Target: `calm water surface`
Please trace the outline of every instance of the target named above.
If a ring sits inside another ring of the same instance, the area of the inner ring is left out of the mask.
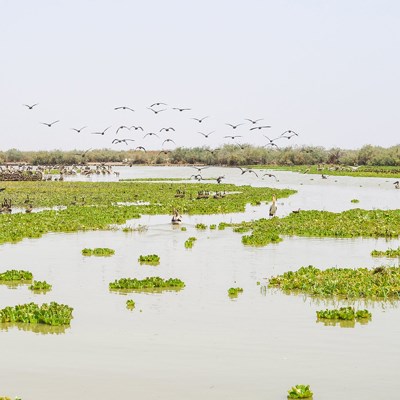
[[[299,383],[310,384],[316,400],[393,398],[399,390],[398,367],[400,360],[400,312],[397,304],[369,303],[368,308],[374,316],[368,324],[351,327],[329,326],[316,322],[315,310],[344,304],[327,303],[299,295],[286,295],[276,290],[262,289],[267,277],[310,264],[319,267],[372,267],[384,264],[398,265],[398,260],[373,259],[370,255],[371,250],[399,247],[400,240],[285,238],[281,243],[260,248],[246,247],[241,244],[241,236],[230,229],[198,231],[193,227],[198,221],[205,224],[256,219],[267,215],[268,204],[258,207],[248,207],[244,213],[209,216],[184,216],[185,232],[169,224],[170,216],[144,216],[139,220],[128,221],[128,225],[147,224],[148,231],[125,233],[119,231],[45,235],[41,238],[0,246],[0,270],[14,268],[31,270],[36,280],[45,280],[53,284],[53,290],[46,295],[32,294],[25,285],[12,289],[0,284],[0,307],[21,303],[58,301],[74,307],[74,320],[65,331],[30,330],[27,326],[2,326],[0,332],[2,362],[0,368],[0,394],[38,400],[85,398],[107,399],[128,398],[179,400],[188,399],[285,399],[288,388]],[[338,211],[356,207],[390,209],[399,207],[400,194],[388,179],[335,177],[323,180],[318,176],[276,172],[279,182],[241,174],[239,169],[211,168],[204,171],[203,177],[226,176],[226,182],[293,188],[299,192],[290,199],[278,199],[278,216],[283,216],[296,208]],[[124,277],[155,276],[181,278],[187,286],[179,292],[117,294],[108,290],[109,282]],[[120,168],[120,178],[151,177],[187,177],[195,171],[191,168],[163,167]],[[107,258],[82,257],[81,250],[86,247],[112,247],[117,255]],[[140,254],[157,253],[162,258],[159,266],[140,266],[137,260]],[[243,287],[244,292],[232,301],[226,291],[233,286]],[[184,249],[184,241],[190,236],[198,237],[192,249]],[[124,307],[127,299],[136,301],[136,308],[131,312]],[[358,204],[350,203],[353,198],[360,200]]]

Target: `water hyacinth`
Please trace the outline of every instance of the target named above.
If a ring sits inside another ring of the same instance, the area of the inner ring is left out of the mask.
[[[194,244],[197,239],[196,237],[189,237],[185,242],[184,244],[185,248],[192,248]]]
[[[385,251],[372,250],[371,255],[373,257],[378,257],[395,258],[400,257],[400,247],[396,248],[398,249],[388,249]]]
[[[184,282],[180,280],[175,278],[171,278],[167,280],[159,277],[148,277],[141,280],[134,278],[122,278],[110,283],[109,286],[110,289],[123,290],[134,290],[157,289],[166,289],[164,290],[173,289],[179,289],[185,287]]]
[[[33,279],[33,275],[31,272],[22,270],[16,270],[12,269],[14,270],[8,270],[2,273],[0,273],[0,283],[3,282],[16,282],[20,281],[25,282],[31,281]]]
[[[158,265],[160,262],[160,257],[156,254],[151,254],[147,255],[140,255],[138,260],[140,264]]]
[[[115,250],[108,248],[96,248],[92,249],[88,248],[86,248],[82,250],[82,255],[86,256],[90,256],[105,257],[111,256],[115,254]]]
[[[300,385],[302,384],[294,386],[288,391],[288,399],[307,399],[312,398],[313,394],[313,393],[310,389],[309,385]]]
[[[348,320],[371,319],[373,315],[367,310],[356,310],[352,307],[342,307],[338,309],[329,309],[317,311],[316,310],[317,318],[320,319]]]
[[[232,297],[237,297],[239,293],[242,293],[243,292],[243,288],[237,287],[232,287],[228,289],[228,295]]]
[[[33,284],[29,286],[29,289],[33,291],[40,291],[42,292],[49,291],[52,289],[52,285],[47,283],[46,281],[33,281]]]

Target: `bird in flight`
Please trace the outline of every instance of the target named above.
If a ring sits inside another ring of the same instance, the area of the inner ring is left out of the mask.
[[[157,103],[152,103],[154,104],[150,105],[150,109],[151,108],[155,106],[159,106],[162,105],[167,106],[167,104],[162,102],[155,102]]]
[[[114,139],[112,142],[112,144],[125,143],[127,145],[129,144],[126,142],[131,141],[136,141],[133,139]]]
[[[36,103],[32,105],[24,104],[22,105],[25,106],[29,109],[31,110],[32,109],[40,103]]]
[[[241,174],[242,175],[248,172],[249,173],[254,173],[258,178],[258,175],[254,170],[246,168],[238,167],[236,168],[238,168],[242,171]]]
[[[250,123],[255,124],[260,121],[264,119],[262,118],[254,120],[246,118],[244,119],[250,122]]]
[[[116,131],[116,134],[118,134],[118,132],[122,129],[128,129],[129,131],[130,128],[126,126],[122,126],[124,125],[120,126],[119,126]]]
[[[240,135],[235,135],[231,136],[224,136],[224,138],[229,138],[234,139],[238,137],[243,137]]]
[[[242,145],[238,143],[235,143],[238,145],[238,148],[239,146],[241,150],[243,150],[248,146],[246,145]]]
[[[166,109],[154,110],[153,108],[149,107],[147,108],[152,111],[156,114],[157,114],[163,111],[166,111]]]
[[[299,136],[298,133],[295,132],[291,130],[288,130],[284,132],[281,134],[281,138],[282,137],[289,139],[294,136]]]
[[[140,126],[132,126],[128,129],[132,129],[133,128],[135,130],[139,130],[139,129],[143,131],[143,128]]]
[[[196,166],[191,166],[189,167],[194,168],[199,172],[200,172],[204,169],[209,168],[209,166],[198,167]]]
[[[100,132],[92,132],[90,133],[95,134],[104,135],[106,131],[110,128],[112,127],[110,126],[108,127],[104,130]]]
[[[135,110],[129,107],[125,106],[118,106],[120,107],[115,107],[114,110],[118,110],[122,109],[125,110],[129,110],[133,112],[135,111]]]
[[[218,176],[216,179],[217,183],[220,184],[223,178],[224,180],[225,178],[225,176]]]
[[[277,179],[275,175],[270,173],[266,173],[262,175],[262,177],[266,176],[275,178],[276,182],[277,180]]]
[[[164,154],[168,154],[172,151],[170,150],[162,150],[158,153],[159,156],[162,152]]]
[[[134,149],[136,150],[143,150],[145,153],[146,151],[145,147],[141,146],[139,146]]]
[[[206,138],[210,137],[208,136],[215,132],[216,131],[211,131],[213,132],[208,132],[210,133],[206,134],[202,132],[197,132],[202,135]]]
[[[165,128],[161,128],[160,131],[161,133],[164,129],[167,133],[168,132],[171,130],[174,131],[176,130],[172,127],[167,128],[163,127]]]
[[[250,130],[261,129],[271,128],[271,126],[258,126],[250,128]]]
[[[47,123],[43,122],[40,124],[43,124],[49,127],[49,128],[53,126],[51,125],[53,125],[58,122],[60,121],[58,120],[55,121],[50,123]]]
[[[190,118],[194,120],[195,120],[200,123],[202,123],[203,120],[207,118],[209,118],[209,116],[205,116],[205,117],[198,119],[200,118]]]
[[[82,153],[75,153],[75,155],[78,155],[82,157],[82,158],[86,156],[87,153],[91,150],[93,149],[91,148],[87,150]]]
[[[149,135],[150,136],[155,136],[159,137],[156,133],[150,132],[148,133],[146,133],[143,138],[144,138]]]
[[[165,142],[171,142],[175,144],[176,144],[173,140],[168,138],[169,139],[165,139],[162,144],[163,146]]]
[[[197,180],[200,181],[204,178],[200,175],[202,174],[194,174],[196,175],[191,175],[190,178],[191,180],[193,176],[194,178],[195,179]]]
[[[70,128],[73,130],[77,132],[78,133],[79,133],[88,126],[84,126],[84,127],[78,129],[76,128]]]
[[[282,138],[282,136],[272,139],[271,139],[265,135],[262,135],[269,140],[269,144],[272,144],[277,145],[273,143],[275,141]]]
[[[177,110],[181,112],[186,111],[192,110],[189,108],[181,108],[175,107],[171,109],[176,110]]]
[[[238,126],[245,125],[242,123],[235,125],[228,123],[225,124],[229,126],[230,126],[234,129],[236,129]]]
[[[215,148],[214,150],[206,149],[205,150],[209,152],[213,155],[218,151],[221,149],[219,148]]]

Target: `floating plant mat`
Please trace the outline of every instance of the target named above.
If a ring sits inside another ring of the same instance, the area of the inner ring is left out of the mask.
[[[324,298],[337,296],[346,299],[396,300],[400,299],[400,267],[379,267],[371,270],[366,268],[351,269],[349,268],[333,268],[321,270],[312,266],[300,268],[297,272],[290,271],[283,274],[270,278],[268,283],[268,287],[273,288],[277,288],[288,293],[293,291]]]
[[[387,249],[386,251],[382,251],[374,250],[371,252],[371,256],[376,257],[396,258],[400,257],[400,247],[396,248],[398,249]]]
[[[231,224],[235,231],[241,233],[252,231],[250,235],[243,236],[242,241],[245,245],[262,246],[282,240],[279,235],[295,236],[318,237],[348,238],[359,237],[373,237],[396,238],[400,236],[400,210],[371,210],[353,209],[340,213],[336,213],[324,211],[301,211],[298,213],[293,213],[284,218],[261,219],[256,221],[244,222],[237,224]]]
[[[110,283],[109,286],[110,290],[124,291],[139,290],[146,291],[150,291],[177,290],[181,289],[185,287],[185,283],[179,279],[175,278],[172,278],[165,280],[159,277],[148,277],[141,280],[134,278],[122,278]]]
[[[9,286],[16,286],[22,284],[30,284],[33,278],[33,274],[29,271],[19,270],[8,270],[0,274],[0,284],[5,284]]]
[[[115,254],[115,250],[110,248],[92,248],[94,249],[88,248],[84,248],[82,251],[82,255],[85,256],[107,257],[111,256]]]

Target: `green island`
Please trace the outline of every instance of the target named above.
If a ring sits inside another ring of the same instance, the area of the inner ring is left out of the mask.
[[[84,248],[82,251],[82,255],[85,256],[89,256],[106,257],[111,256],[115,254],[115,250],[108,248],[95,248],[91,249],[89,248]]]
[[[140,255],[138,259],[138,260],[140,264],[157,265],[160,263],[160,257],[156,254],[150,254],[148,255]]]
[[[122,278],[113,282],[108,285],[111,290],[137,290],[158,289],[165,290],[176,289],[180,289],[186,286],[185,285],[184,282],[176,278],[172,278],[165,280],[159,277],[148,277],[141,280],[134,278]]]
[[[299,384],[300,385],[293,386],[288,392],[288,399],[308,399],[312,398],[313,394],[313,393],[310,389],[309,385],[305,385]]]
[[[16,270],[12,269],[14,270],[8,270],[2,273],[0,273],[0,283],[5,283],[14,282],[27,283],[31,282],[33,278],[33,274],[31,272],[23,270]]]
[[[55,302],[45,303],[40,306],[32,302],[27,304],[17,305],[13,307],[6,307],[0,310],[0,323],[15,323],[19,322],[33,324],[44,324],[54,326],[69,325],[72,318],[72,314],[73,308],[63,304],[59,304]]]
[[[317,311],[316,310],[317,318],[320,319],[346,320],[353,321],[363,319],[371,319],[372,315],[369,311],[365,309],[356,311],[353,307],[342,307],[338,309],[329,309]]]
[[[398,249],[388,249],[384,251],[373,250],[371,253],[371,256],[374,257],[378,257],[395,258],[400,257],[400,247],[396,248]]]
[[[45,281],[33,281],[32,285],[29,286],[29,289],[33,291],[42,292],[46,292],[51,290],[53,286]]]
[[[400,298],[400,267],[378,267],[374,269],[360,268],[355,269],[345,268],[330,268],[325,270],[321,270],[313,266],[302,267],[295,272],[291,271],[270,278],[268,282],[268,288],[278,288],[285,292],[303,293],[324,298],[338,297],[346,299],[397,300]]]

